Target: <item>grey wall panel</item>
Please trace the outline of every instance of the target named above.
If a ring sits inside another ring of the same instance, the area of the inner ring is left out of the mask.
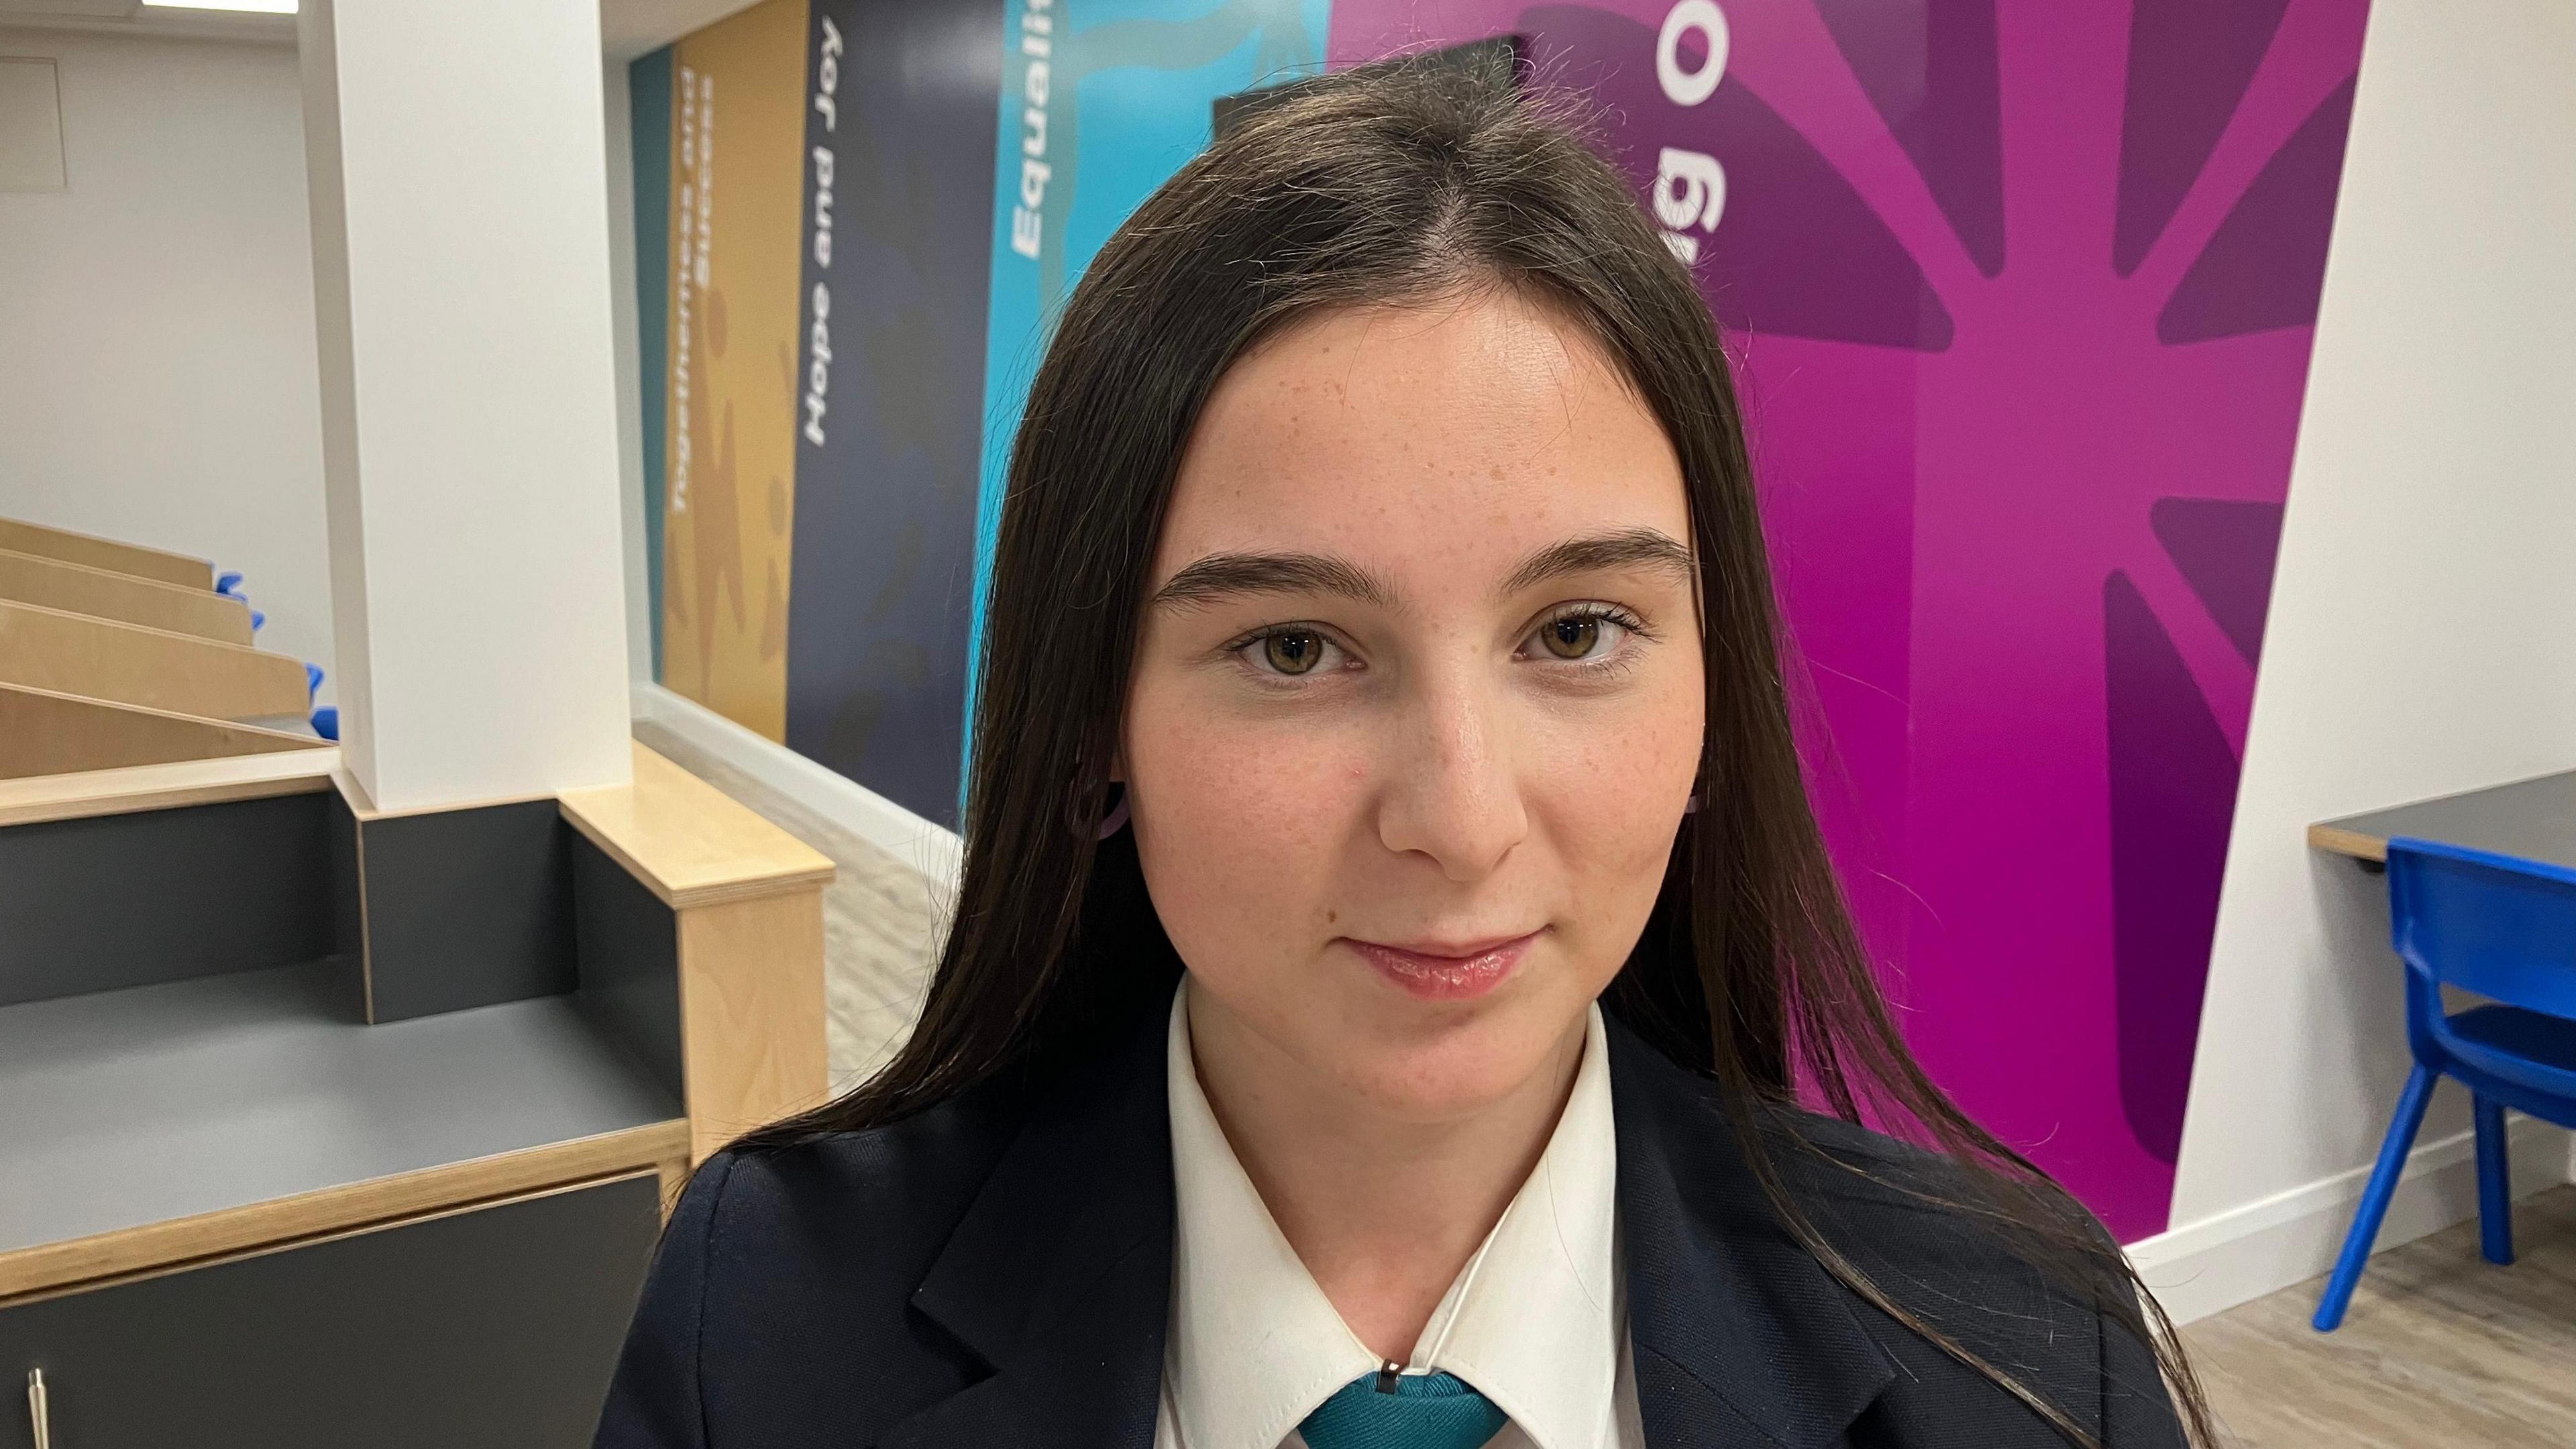
[[[362,820],[358,824],[368,946],[367,967],[373,1021],[381,1023],[566,991],[575,985],[567,835],[555,800],[543,800]]]
[[[32,1449],[18,1390],[31,1366],[44,1369],[50,1388],[52,1440],[57,1449],[457,1449],[560,1449],[587,1444],[658,1229],[658,1184],[650,1175],[11,1308],[0,1313],[0,1449]]]
[[[314,793],[0,828],[0,1005],[316,960],[332,953],[328,811],[336,796]]]
[[[570,841],[578,983],[582,1002],[622,1041],[630,1047],[676,1100],[684,1096],[678,990],[677,925],[674,911],[589,840],[575,833]]]

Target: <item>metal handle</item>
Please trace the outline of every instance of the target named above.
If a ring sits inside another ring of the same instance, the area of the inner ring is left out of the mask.
[[[51,1449],[47,1392],[42,1369],[30,1369],[28,1378],[27,1397],[33,1437],[33,1449]]]

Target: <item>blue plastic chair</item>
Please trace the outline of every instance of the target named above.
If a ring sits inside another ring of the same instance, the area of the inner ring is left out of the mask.
[[[238,571],[226,571],[220,575],[216,583],[215,592],[220,595],[237,599],[247,604],[249,600],[242,588],[245,576]],[[264,627],[265,617],[262,611],[252,607],[250,612],[251,626],[254,634]]]
[[[308,661],[304,666],[308,683],[309,720],[318,737],[336,743],[339,738],[337,706],[313,706],[312,702],[318,695],[319,686],[328,677],[321,667]]]
[[[2493,1264],[2512,1262],[2510,1174],[2502,1111],[2507,1108],[2576,1128],[2576,870],[2420,839],[2397,838],[2388,843],[2387,862],[2394,945],[2405,966],[2408,1039],[2415,1062],[2339,1259],[2313,1320],[2318,1331],[2332,1331],[2345,1315],[2439,1077],[2449,1075],[2472,1092],[2482,1250]],[[2440,992],[2445,983],[2487,999],[2488,1003],[2446,1015]]]

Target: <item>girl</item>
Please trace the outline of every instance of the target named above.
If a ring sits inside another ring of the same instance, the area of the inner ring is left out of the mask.
[[[1706,307],[1614,171],[1501,78],[1403,64],[1309,82],[1192,161],[1118,230],[1069,300],[1017,434],[992,583],[959,905],[916,1032],[889,1067],[846,1098],[711,1159],[672,1218],[604,1413],[601,1446],[1527,1447],[2180,1445],[2169,1377],[2199,1423],[2192,1381],[2106,1234],[2034,1169],[1957,1112],[1908,1057],[1856,941],[1804,795],[1782,687],[1771,587],[1731,379]]]

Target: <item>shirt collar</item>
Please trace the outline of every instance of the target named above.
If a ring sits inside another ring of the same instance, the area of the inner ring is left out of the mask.
[[[1538,1164],[1496,1224],[1473,1275],[1463,1272],[1433,1314],[1410,1368],[1456,1373],[1499,1406],[1538,1449],[1593,1449],[1607,1442],[1625,1317],[1616,1246],[1617,1165],[1607,1041],[1598,1005],[1588,1012],[1584,1053],[1566,1106]],[[1379,1367],[1296,1256],[1222,1133],[1194,1071],[1187,1023],[1185,978],[1171,1010],[1166,1069],[1177,1211],[1169,1362],[1170,1405],[1188,1449],[1276,1449],[1301,1420],[1334,1391]]]

